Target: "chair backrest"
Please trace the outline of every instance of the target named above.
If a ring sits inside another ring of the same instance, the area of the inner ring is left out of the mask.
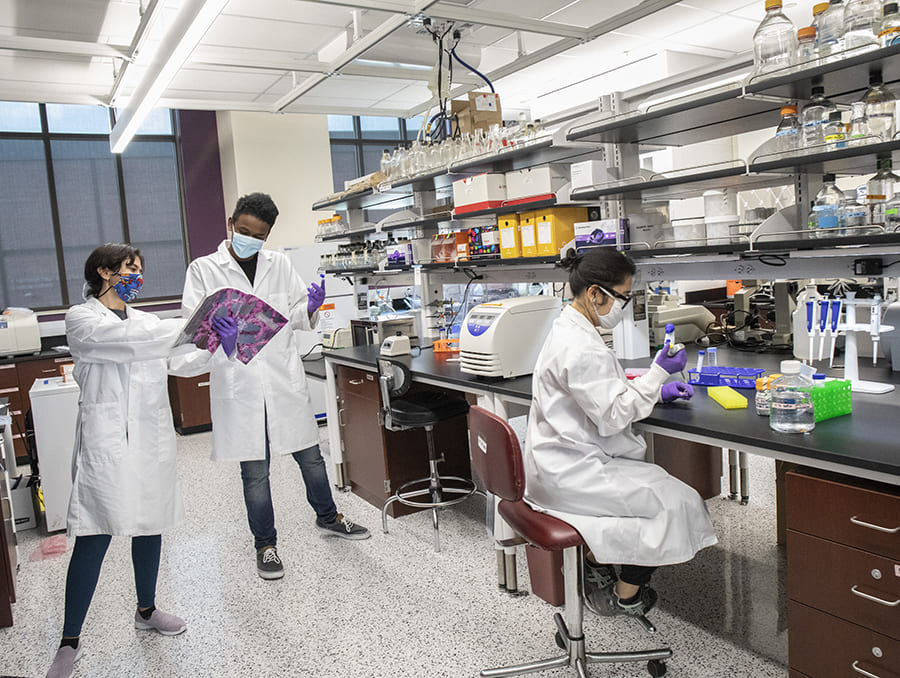
[[[500,498],[510,501],[518,501],[523,498],[525,487],[525,474],[521,450],[517,435],[507,422],[489,411],[477,406],[472,406],[469,411],[470,445],[472,464],[489,491]]]
[[[395,358],[378,356],[377,363],[379,375],[379,383],[382,399],[382,414],[385,427],[390,430],[402,430],[402,428],[394,426],[391,415],[391,398],[400,398],[408,392],[412,379],[410,368],[406,363]]]

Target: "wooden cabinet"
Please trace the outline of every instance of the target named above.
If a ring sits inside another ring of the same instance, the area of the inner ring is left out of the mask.
[[[197,377],[187,378],[170,376],[168,380],[169,395],[175,429],[181,434],[188,434],[212,429],[211,421],[209,387],[209,373]]]
[[[36,379],[60,376],[60,370],[63,365],[74,363],[72,356],[57,356],[38,360],[24,359],[0,364],[0,397],[8,397],[12,424],[12,438],[16,457],[19,463],[25,463],[28,457],[25,439],[26,433],[25,416],[30,408],[29,390]]]
[[[897,488],[824,473],[792,471],[786,477],[789,639],[789,662],[792,675],[814,678],[861,675],[893,676],[900,665],[900,494]]]
[[[380,509],[383,504],[400,485],[413,479],[425,477],[429,474],[427,446],[424,429],[396,432],[385,430],[380,419],[381,399],[377,373],[337,365],[336,376],[336,390],[339,401],[339,422],[343,447],[344,476],[352,491]],[[443,455],[445,461],[438,467],[442,474],[471,477],[468,447],[467,418],[460,417],[437,424],[433,432],[438,456]],[[421,510],[394,502],[389,509],[389,514],[395,517]],[[410,390],[429,390],[435,388],[414,383]]]

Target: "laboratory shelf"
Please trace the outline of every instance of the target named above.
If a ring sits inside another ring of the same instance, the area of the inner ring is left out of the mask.
[[[866,256],[867,248],[888,245],[900,245],[900,233],[893,232],[880,234],[838,236],[833,238],[796,238],[788,237],[784,239],[772,238],[763,238],[754,242],[752,250],[762,252],[788,252],[803,250],[833,250],[837,248],[846,248],[858,252],[860,256]],[[882,254],[871,256],[884,256]],[[900,254],[900,248],[896,253]]]
[[[364,236],[373,234],[377,232],[375,226],[352,230],[343,233],[320,236],[316,236],[316,242],[324,242],[344,240],[348,240],[355,236]]]
[[[507,269],[512,268],[519,268],[528,269],[537,266],[555,265],[559,263],[559,256],[545,256],[541,257],[535,257],[504,259],[496,258],[472,259],[465,261],[426,263],[421,264],[422,270],[459,270],[465,268],[490,267]]]
[[[517,213],[532,211],[555,206],[568,206],[557,202],[556,197],[547,199],[530,202],[515,202],[512,204],[504,204],[500,207],[457,214],[454,212],[453,220],[458,220],[478,217]],[[582,206],[580,205],[568,205],[571,206]]]
[[[782,75],[749,81],[745,86],[736,82],[661,103],[644,111],[630,112],[573,128],[567,135],[567,140],[603,143],[637,143],[667,145],[687,145],[776,126],[780,119],[779,110],[785,101],[809,99],[813,78],[821,78],[828,97],[837,102],[845,103],[859,98],[868,88],[868,73],[880,67],[887,84],[900,80],[900,45],[865,52],[834,62],[793,71]]]
[[[793,172],[812,173],[830,173],[848,175],[875,173],[877,156],[884,154],[900,152],[900,138],[891,141],[839,148],[834,147],[800,155],[784,156],[769,156],[769,159],[755,161],[750,164],[750,171],[756,173],[789,170]]]
[[[735,255],[749,250],[750,246],[749,241],[689,247],[654,248],[650,249],[626,249],[625,253],[630,258],[635,260],[682,257],[700,255]]]
[[[351,194],[338,199],[317,201],[313,204],[312,209],[316,211],[320,210],[345,211],[349,209],[364,209],[383,208],[391,203],[412,198],[412,192],[408,190],[396,191],[391,188],[379,191],[371,188]]]
[[[441,223],[454,221],[457,219],[449,212],[439,215],[432,215],[415,220],[403,221],[399,221],[392,223],[382,223],[381,228],[381,232],[389,232],[413,228],[421,228],[425,229],[437,227]]]

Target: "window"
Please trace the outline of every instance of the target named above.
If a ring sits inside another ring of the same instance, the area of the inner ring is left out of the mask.
[[[187,264],[180,176],[172,111],[154,109],[124,153],[116,156],[109,151],[109,134],[115,115],[106,107],[0,102],[0,238],[0,308],[24,306],[38,310],[65,307],[82,302],[83,263],[94,247],[107,242],[129,242],[143,251],[146,275],[141,299],[180,296]]]
[[[423,122],[421,117],[406,120],[398,118],[366,116],[328,115],[328,121],[332,161],[334,192],[343,191],[345,182],[379,170],[382,153],[386,148],[390,153],[398,145],[415,139]]]

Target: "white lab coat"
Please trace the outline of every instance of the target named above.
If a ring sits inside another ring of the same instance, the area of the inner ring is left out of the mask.
[[[310,321],[307,309],[307,288],[285,255],[279,252],[260,250],[253,286],[228,250],[228,242],[223,240],[216,252],[192,261],[187,272],[182,301],[182,312],[187,318],[206,296],[221,288],[234,288],[258,296],[290,320],[248,364],[224,358],[221,349],[212,354],[200,352],[177,364],[176,373],[185,376],[210,371],[210,399],[213,430],[212,459],[222,461],[261,460],[265,458],[266,424],[272,455],[288,454],[318,444],[318,432],[305,375],[293,330],[312,330],[318,319],[317,312]]]
[[[80,388],[79,405],[72,465],[73,483],[69,504],[67,526],[69,536],[104,534],[120,536],[154,535],[174,526],[183,518],[182,496],[176,472],[175,435],[168,395],[166,359],[183,324],[181,319],[163,319],[128,306],[126,320],[122,320],[94,297],[84,303],[70,308],[65,319],[67,339],[74,361],[74,377]]]
[[[526,500],[533,506],[572,524],[580,533],[599,562],[652,566],[675,564],[691,559],[697,551],[717,542],[706,508],[697,492],[656,465],[645,461],[645,441],[631,431],[631,424],[648,416],[659,399],[660,389],[669,375],[655,363],[646,375],[628,382],[623,369],[589,320],[569,305],[555,322],[539,355],[533,378],[533,395],[524,454],[526,477]]]

